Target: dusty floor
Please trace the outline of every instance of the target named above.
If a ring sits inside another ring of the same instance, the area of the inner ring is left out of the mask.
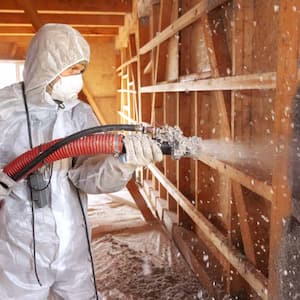
[[[150,225],[145,222],[127,190],[118,193],[109,195],[93,196],[89,198],[89,218],[93,228],[93,250],[96,270],[97,286],[104,300],[124,299],[128,300],[135,299],[143,300],[170,299],[178,300],[199,299],[212,299],[202,288],[197,278],[190,270],[183,258],[162,227],[157,224]]]

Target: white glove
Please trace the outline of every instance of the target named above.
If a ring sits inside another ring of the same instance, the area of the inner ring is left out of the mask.
[[[137,166],[146,166],[152,163],[158,162],[163,159],[163,155],[161,150],[156,141],[153,140],[148,136],[144,134],[135,134],[133,135],[129,135],[125,136],[124,140],[123,140],[126,151],[125,162],[130,165]]]
[[[13,179],[12,179],[5,173],[1,171],[0,172],[0,200],[4,199],[10,194],[11,190],[16,183]]]

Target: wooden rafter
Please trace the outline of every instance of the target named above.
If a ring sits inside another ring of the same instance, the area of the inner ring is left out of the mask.
[[[102,1],[86,0],[82,1],[72,0],[65,1],[57,0],[48,1],[40,0],[33,1],[37,10],[41,11],[45,10],[50,11],[62,12],[60,11],[72,11],[76,12],[81,11],[99,12],[117,13],[121,13],[123,14],[132,12],[132,0],[118,0]],[[6,1],[1,1],[0,10],[16,10],[20,9],[15,0],[4,0]]]
[[[87,36],[116,36],[118,33],[118,28],[116,27],[85,27],[79,26],[81,27],[74,26],[82,35]],[[0,24],[0,36],[32,36],[35,34],[36,30],[31,26],[1,26]]]
[[[36,31],[44,24],[37,12],[32,1],[30,0],[18,0],[16,1],[20,7],[24,9],[24,11],[29,18],[32,24]]]
[[[99,25],[104,26],[115,27],[124,25],[124,16],[120,15],[79,15],[81,16],[74,15],[70,15],[66,18],[63,14],[56,15],[52,14],[38,14],[40,22],[44,24],[49,23],[63,23],[73,25]],[[21,26],[25,24],[31,24],[31,18],[25,14],[15,13],[0,13],[0,25],[5,24],[9,24],[13,25],[17,24]]]
[[[185,82],[167,83],[160,83],[156,85],[152,86],[147,86],[141,87],[141,93],[162,92],[178,92],[201,91],[233,90],[270,89],[275,89],[276,76],[276,72],[269,72],[269,73],[242,75],[199,80]]]

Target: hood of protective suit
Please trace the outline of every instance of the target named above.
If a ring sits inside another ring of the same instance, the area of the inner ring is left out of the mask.
[[[40,96],[31,98],[31,102],[42,101],[46,98],[41,95],[45,93],[47,85],[51,82],[62,72],[71,66],[82,61],[89,61],[90,52],[89,45],[79,32],[70,26],[63,24],[47,24],[42,27],[33,38],[29,46],[25,62],[23,74],[26,94],[28,96]]]

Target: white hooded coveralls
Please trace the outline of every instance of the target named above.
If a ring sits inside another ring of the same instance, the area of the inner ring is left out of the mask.
[[[70,159],[65,159],[54,163],[51,184],[51,205],[34,209],[37,270],[42,286],[38,284],[34,271],[33,254],[32,215],[29,189],[26,179],[20,181],[13,189],[9,196],[2,201],[0,212],[0,299],[46,300],[50,291],[52,299],[65,299],[80,300],[95,299],[92,274],[83,219],[75,186],[79,189],[82,202],[86,210],[87,193],[106,193],[116,191],[124,187],[132,175],[133,169],[123,164],[114,156],[98,155],[93,157],[81,157],[73,168]],[[24,83],[30,118],[33,147],[60,137],[64,137],[80,130],[99,125],[89,105],[76,100],[66,103],[64,110],[58,107],[46,90],[46,86],[62,72],[74,64],[84,60],[89,62],[89,46],[80,34],[70,26],[59,24],[47,24],[40,29],[31,42],[25,62],[24,73]],[[0,90],[0,130],[1,134],[0,151],[0,169],[12,160],[30,148],[21,84],[18,83]]]

